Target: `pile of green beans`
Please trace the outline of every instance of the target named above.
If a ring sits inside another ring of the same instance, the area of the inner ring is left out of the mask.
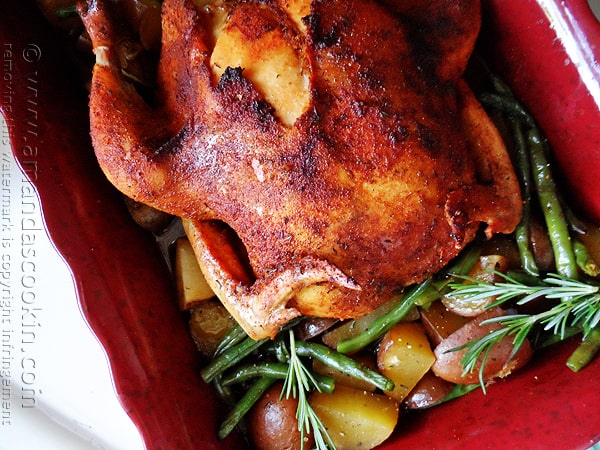
[[[510,123],[515,140],[516,160],[516,169],[521,185],[524,207],[524,214],[515,234],[524,270],[533,275],[539,275],[539,270],[532,255],[530,244],[529,228],[530,215],[535,193],[546,224],[556,263],[556,270],[558,274],[574,279],[578,278],[578,267],[566,217],[561,203],[549,160],[549,147],[547,141],[533,118],[518,101],[502,80],[491,72],[489,76],[496,91],[479,96],[483,106],[502,112]]]
[[[208,365],[200,372],[204,381],[213,385],[220,396],[233,407],[219,429],[219,437],[224,438],[239,424],[255,403],[274,382],[285,379],[287,375],[289,354],[282,337],[286,333],[282,333],[274,340],[267,339],[256,341],[247,336],[239,326],[234,326],[222,341]],[[395,386],[390,379],[349,357],[316,342],[295,341],[295,350],[298,356],[311,360],[317,360],[351,377],[370,383],[376,388],[384,390],[392,390]],[[313,373],[318,391],[332,393],[335,387],[334,378]],[[237,401],[231,389],[241,385],[240,391],[245,393]],[[286,329],[292,328],[295,323],[289,325]]]
[[[516,171],[520,181],[523,199],[523,217],[515,232],[515,239],[520,253],[523,270],[530,275],[538,277],[540,273],[531,249],[531,240],[529,235],[532,205],[536,198],[546,226],[554,255],[556,271],[559,275],[576,280],[582,276],[597,277],[600,273],[598,266],[591,258],[587,248],[572,232],[583,228],[575,215],[561,200],[551,167],[551,152],[548,142],[534,119],[513,95],[510,89],[501,78],[488,71],[488,76],[494,92],[481,95],[480,100],[485,107],[501,112],[509,123],[515,142],[515,151]],[[579,371],[593,359],[600,350],[600,329],[596,329],[590,331],[580,345],[567,361],[567,366],[574,371]]]

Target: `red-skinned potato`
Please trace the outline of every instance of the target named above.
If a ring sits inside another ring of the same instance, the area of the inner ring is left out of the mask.
[[[311,435],[305,436],[305,441],[303,446],[296,416],[298,401],[292,398],[288,399],[280,399],[282,387],[282,383],[275,383],[253,407],[249,414],[249,437],[257,450],[284,450],[309,449],[314,447],[314,441]]]
[[[469,319],[458,315],[448,310],[446,306],[440,301],[436,301],[431,304],[428,309],[422,309],[420,312],[420,318],[425,330],[432,345],[437,346],[442,341],[469,321]]]
[[[422,409],[430,407],[438,403],[451,392],[455,385],[436,376],[433,372],[429,371],[421,379],[405,399],[404,404],[408,409]]]
[[[539,269],[544,272],[551,272],[556,271],[555,266],[555,258],[547,227],[543,224],[541,218],[534,218],[530,220],[529,229],[531,246],[535,260]]]
[[[502,326],[496,323],[480,325],[484,320],[507,314],[501,308],[497,307],[489,310],[472,320],[442,341],[434,350],[436,361],[430,369],[439,377],[450,382],[460,384],[473,384],[479,382],[479,375],[480,361],[472,372],[463,375],[463,368],[461,361],[467,349],[455,351],[451,350],[484,336],[490,332],[498,329]],[[532,349],[529,341],[525,340],[517,353],[509,360],[514,347],[512,343],[514,336],[507,336],[491,348],[483,372],[483,380],[487,382],[499,377],[504,377],[526,364],[531,359]]]

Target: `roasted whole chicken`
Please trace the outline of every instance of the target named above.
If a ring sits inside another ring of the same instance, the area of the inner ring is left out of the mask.
[[[273,337],[284,323],[299,315],[350,318],[368,313],[408,285],[431,276],[456,256],[483,226],[487,235],[512,232],[521,217],[520,189],[501,137],[462,77],[480,29],[480,1],[404,0],[225,0],[217,1],[165,0],[162,7],[162,41],[153,95],[141,95],[124,71],[124,50],[136,40],[109,0],[96,0],[80,5],[80,13],[92,41],[96,58],[90,94],[91,136],[100,165],[110,181],[128,197],[181,217],[205,276],[224,305],[253,338]]]

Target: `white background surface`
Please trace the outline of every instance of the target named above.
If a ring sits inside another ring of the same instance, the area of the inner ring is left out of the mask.
[[[70,271],[51,243],[44,229],[41,209],[32,185],[23,176],[13,157],[9,145],[6,124],[0,114],[2,135],[0,175],[1,182],[0,255],[0,450],[102,449],[122,449],[132,450],[144,448],[139,433],[118,402],[112,381],[105,353],[87,325],[80,311]]]

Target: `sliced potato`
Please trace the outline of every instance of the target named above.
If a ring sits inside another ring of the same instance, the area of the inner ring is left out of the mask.
[[[479,369],[481,365],[481,357],[474,371],[463,375],[463,366],[461,361],[467,349],[453,351],[453,350],[500,328],[500,324],[495,323],[480,325],[483,320],[507,314],[501,308],[497,307],[487,311],[469,322],[445,339],[436,347],[434,352],[437,359],[431,370],[436,374],[447,381],[459,384],[473,384],[479,382]],[[492,347],[487,358],[483,373],[483,380],[487,382],[499,377],[504,377],[527,363],[530,359],[533,352],[529,341],[525,340],[517,353],[511,359],[510,356],[513,351],[513,336],[505,336],[502,340]]]
[[[399,414],[399,402],[387,396],[345,386],[339,384],[332,394],[316,392],[309,399],[310,404],[323,423],[338,450],[349,449],[370,449],[379,445],[389,437],[395,428]]]
[[[175,274],[179,303],[180,309],[185,310],[191,309],[200,302],[207,300],[215,296],[202,273],[191,245],[187,238],[181,237],[176,240],[175,245]]]
[[[191,335],[199,350],[203,355],[208,357],[212,356],[217,346],[226,334],[234,325],[235,321],[218,299],[214,298],[201,302],[192,310],[189,325]]]
[[[289,43],[294,37],[289,31],[294,28],[289,26],[274,26],[282,18],[266,13],[255,13],[252,17],[248,17],[246,8],[236,8],[227,18],[227,22],[218,35],[211,56],[211,68],[218,81],[228,67],[243,67],[245,76],[274,108],[276,114],[284,124],[291,125],[308,108],[310,100],[309,79],[310,68],[302,47],[292,47]],[[249,21],[252,21],[254,29],[265,30],[248,40]]]
[[[418,382],[428,371],[435,361],[435,357],[431,348],[425,331],[420,322],[398,323],[384,335],[378,349],[377,360],[379,371],[391,379],[395,385],[394,390],[386,393],[401,402]]]

